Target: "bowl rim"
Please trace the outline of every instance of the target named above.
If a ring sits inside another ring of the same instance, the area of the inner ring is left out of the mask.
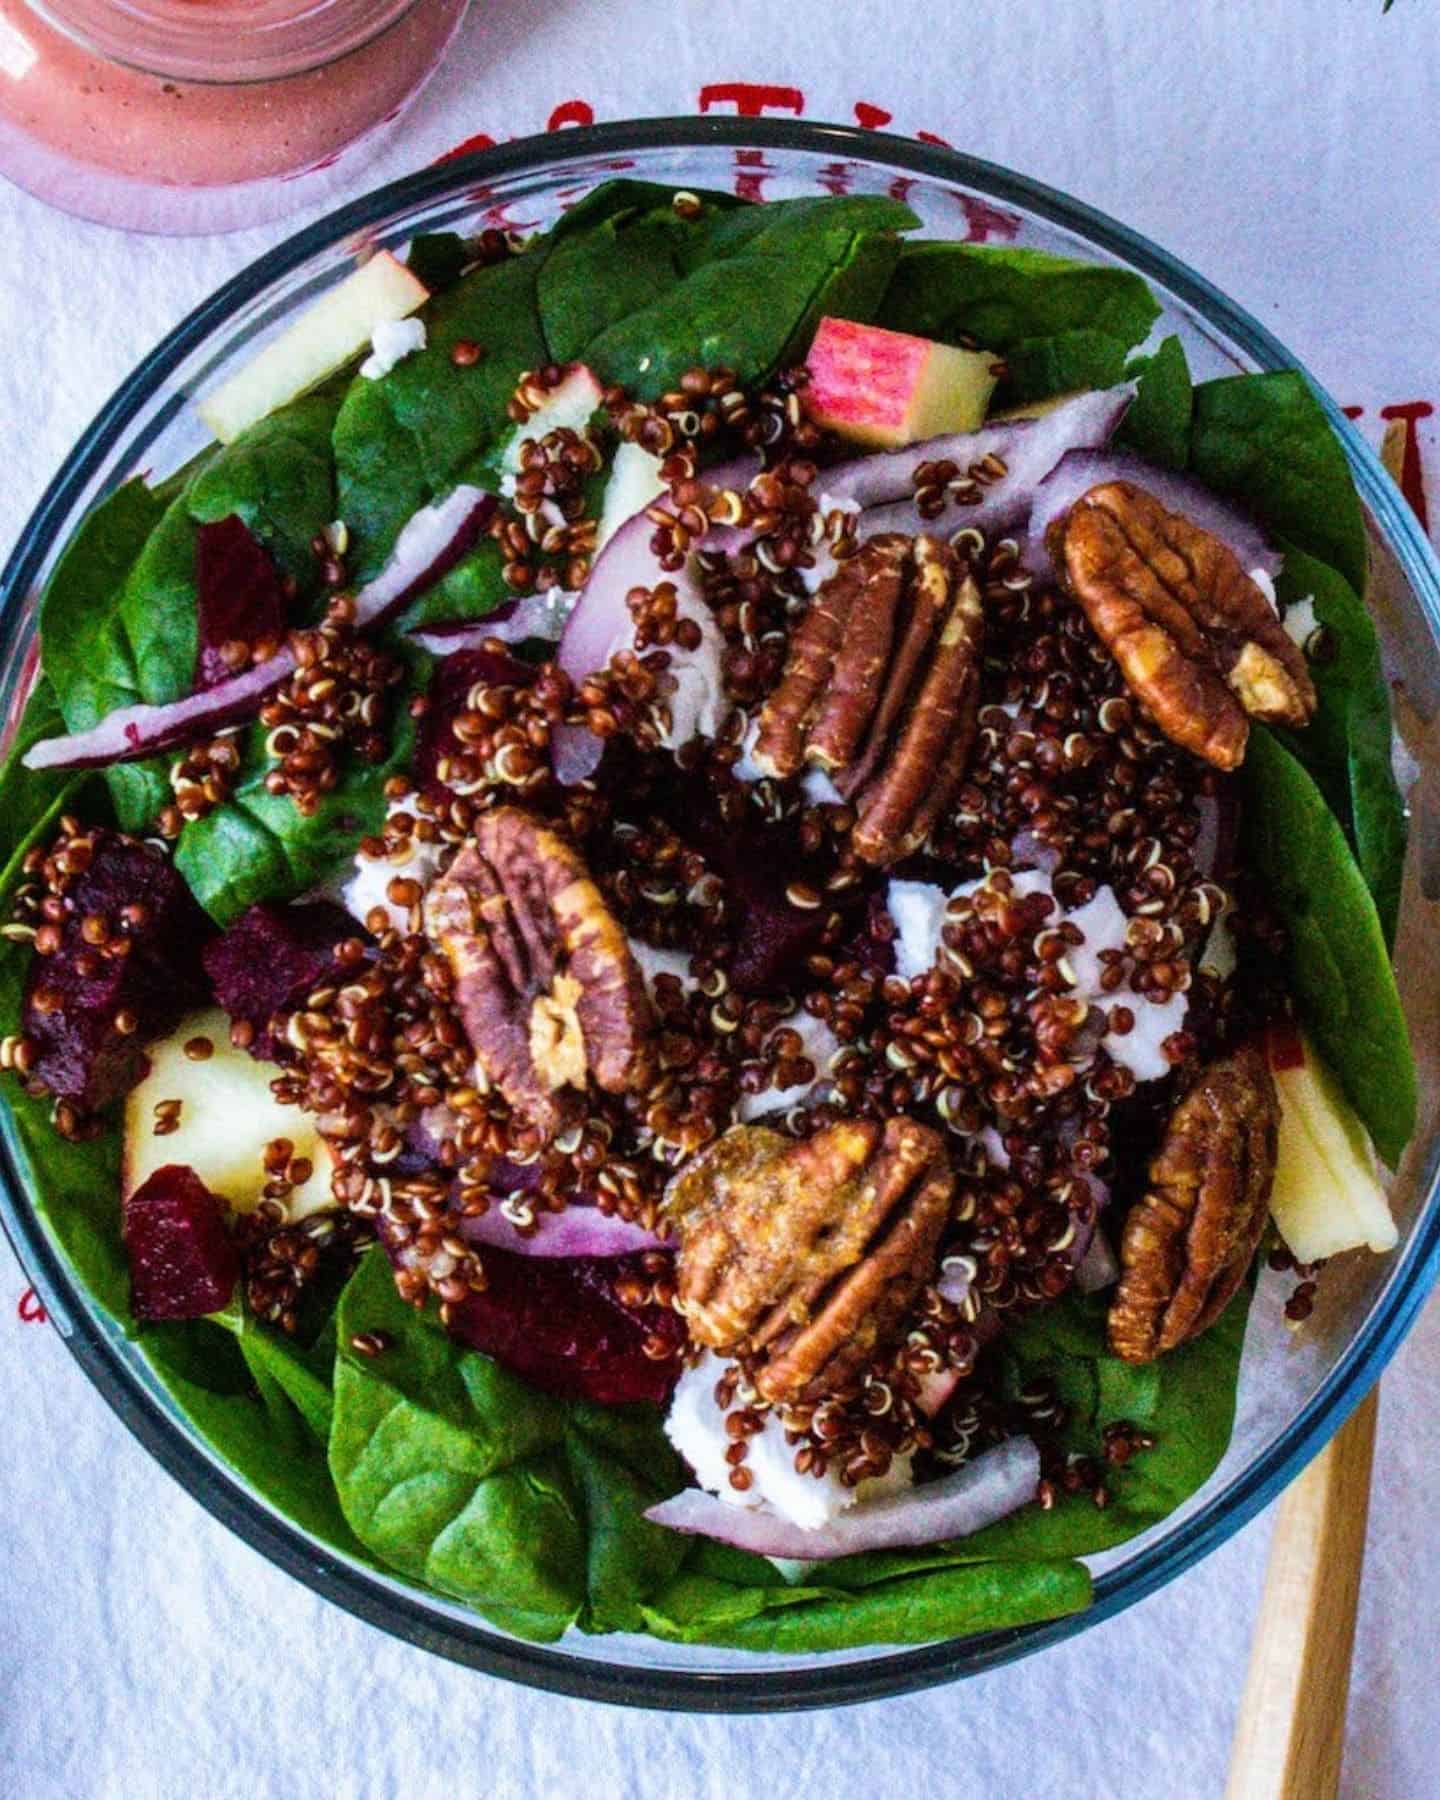
[[[129,1367],[32,1207],[8,1142],[0,1142],[0,1217],[21,1264],[84,1373],[128,1429],[207,1511],[272,1562],[367,1623],[465,1665],[568,1696],[651,1708],[705,1712],[755,1712],[854,1703],[935,1685],[996,1667],[1090,1628],[1154,1592],[1231,1536],[1279,1493],[1350,1415],[1389,1361],[1440,1274],[1440,1144],[1429,1145],[1415,1225],[1355,1337],[1309,1401],[1261,1457],[1206,1503],[1119,1570],[1098,1575],[1090,1608],[1047,1622],[798,1669],[758,1667],[704,1672],[609,1662],[496,1635],[477,1621],[439,1618],[420,1600],[321,1547],[251,1494],[239,1476],[208,1455]],[[1362,497],[1440,642],[1440,560],[1376,455],[1333,399],[1272,333],[1200,275],[1131,228],[1041,182],[950,148],[855,126],[724,116],[649,117],[533,135],[438,163],[380,186],[313,222],[252,262],[198,305],[140,362],[95,416],[41,496],[0,576],[0,634],[13,631],[45,556],[92,478],[164,379],[244,306],[296,267],[393,213],[503,176],[627,152],[712,147],[826,153],[956,184],[1071,230],[1156,282],[1230,339],[1262,370],[1296,369],[1313,387],[1344,449]]]

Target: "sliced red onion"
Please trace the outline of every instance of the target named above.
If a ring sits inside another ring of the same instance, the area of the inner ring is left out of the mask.
[[[179,701],[163,705],[139,704],[118,709],[88,730],[37,742],[22,759],[27,768],[94,768],[154,754],[204,734],[211,734],[253,715],[265,697],[287,679],[297,666],[293,652],[286,648],[264,662]]]
[[[462,484],[441,500],[416,512],[401,530],[385,566],[355,596],[355,624],[363,629],[384,621],[435,584],[480,541],[498,506],[495,496],[469,484]]]
[[[481,648],[489,638],[512,644],[532,639],[558,640],[562,632],[565,620],[579,598],[576,594],[556,588],[507,603],[481,620],[433,626],[411,632],[409,636],[418,645],[439,658],[462,651]]]
[[[605,1258],[673,1247],[670,1239],[620,1218],[609,1216],[590,1205],[570,1205],[560,1214],[541,1214],[534,1233],[520,1233],[496,1205],[479,1217],[465,1218],[458,1229],[466,1241],[505,1249],[521,1255],[546,1258]]]
[[[935,1418],[949,1400],[960,1380],[959,1370],[948,1367],[943,1367],[937,1370],[929,1371],[919,1377],[915,1399],[915,1403],[927,1418]]]
[[[1082,1294],[1099,1291],[1114,1284],[1119,1279],[1120,1267],[1114,1251],[1105,1232],[1097,1227],[1092,1233],[1085,1251],[1076,1268],[1074,1280],[1075,1290]]]
[[[1247,513],[1190,478],[1152,465],[1131,454],[1074,447],[1054,466],[1037,488],[1027,527],[1027,540],[1022,560],[1026,570],[1039,577],[1047,577],[1053,569],[1045,539],[1050,526],[1091,488],[1108,481],[1128,481],[1147,490],[1170,511],[1180,513],[1227,544],[1246,571],[1260,570],[1273,579],[1280,572],[1284,558]]]
[[[862,535],[884,530],[953,531],[968,523],[984,530],[1006,529],[1025,520],[1037,486],[1068,451],[1107,444],[1135,396],[1132,383],[1118,387],[1081,394],[1038,418],[997,422],[972,433],[935,437],[894,452],[869,455],[824,471],[816,484],[832,502],[854,502],[862,508]],[[921,519],[914,505],[914,473],[921,463],[948,460],[964,471],[989,456],[1005,462],[1007,473],[984,489],[982,503],[972,506],[950,505],[936,520]]]
[[[139,705],[118,709],[90,730],[36,743],[26,754],[24,764],[32,769],[98,767],[156,753],[253,716],[266,696],[288,678],[297,664],[288,646],[268,660],[179,701],[163,705]],[[496,507],[494,497],[473,486],[460,486],[440,502],[421,510],[405,525],[383,570],[355,596],[355,624],[361,629],[379,624],[437,581],[478,542]]]
[[[1200,826],[1193,853],[1195,867],[1206,878],[1224,883],[1234,876],[1240,824],[1240,809],[1233,783],[1222,783],[1217,794],[1200,796],[1196,803]]]
[[[763,1556],[811,1561],[825,1560],[871,1550],[913,1547],[966,1537],[1034,1500],[1040,1476],[1040,1455],[1029,1438],[1013,1437],[939,1480],[884,1499],[858,1503],[817,1530],[806,1530],[771,1512],[734,1505],[692,1488],[647,1510],[646,1518],[685,1534],[705,1536]]]

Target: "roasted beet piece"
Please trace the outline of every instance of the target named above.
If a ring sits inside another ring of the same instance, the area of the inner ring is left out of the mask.
[[[33,1072],[51,1092],[90,1113],[121,1097],[145,1071],[144,1044],[169,1031],[185,1011],[203,1002],[206,990],[200,956],[214,929],[167,857],[149,846],[105,829],[75,841],[92,846],[88,868],[64,890],[58,947],[47,954],[36,952],[26,978],[22,1029],[39,1051]]]
[[[195,563],[198,643],[195,689],[208,689],[247,666],[254,647],[262,641],[278,647],[286,632],[286,596],[281,577],[271,556],[237,514],[198,526]],[[247,656],[226,660],[226,646],[244,646]]]
[[[545,1392],[604,1403],[666,1400],[678,1376],[685,1329],[674,1309],[650,1304],[631,1307],[616,1297],[615,1282],[626,1276],[645,1282],[641,1257],[556,1259],[528,1257],[488,1247],[482,1252],[487,1290],[467,1297],[451,1309],[450,1333],[464,1344],[491,1356]],[[647,1356],[646,1343],[667,1354]]]
[[[269,1027],[276,1012],[297,1005],[309,991],[322,984],[336,970],[335,946],[358,935],[358,925],[341,907],[319,900],[291,906],[260,902],[251,906],[206,947],[203,961],[218,1003],[233,1020],[248,1023],[256,1033],[248,1048],[253,1056],[266,1060],[282,1060],[283,1046]]]
[[[123,1205],[122,1233],[130,1268],[132,1309],[137,1319],[151,1321],[197,1318],[221,1309],[231,1298],[239,1273],[239,1254],[226,1229],[220,1203],[187,1165],[162,1165]]]
[[[418,727],[412,766],[415,779],[423,786],[436,782],[439,759],[460,754],[463,747],[450,728],[456,716],[467,709],[467,696],[477,683],[523,686],[534,681],[536,667],[504,652],[476,649],[458,652],[439,661],[427,691],[428,708]]]

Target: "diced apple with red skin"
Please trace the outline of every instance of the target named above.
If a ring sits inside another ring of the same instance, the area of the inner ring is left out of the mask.
[[[971,432],[981,425],[997,380],[998,357],[991,352],[958,349],[924,338],[827,316],[821,320],[806,360],[810,378],[801,395],[811,420],[850,441],[870,448],[893,449],[943,434]]]
[[[1285,1244],[1300,1263],[1311,1263],[1363,1246],[1379,1253],[1393,1248],[1399,1237],[1377,1174],[1378,1163],[1368,1135],[1332,1072],[1322,1062],[1309,1039],[1292,1026],[1273,1027],[1266,1037],[1268,1059],[1280,1102],[1278,1157],[1270,1208]]]
[[[230,1019],[219,1009],[207,1009],[184,1018],[172,1034],[148,1047],[149,1072],[127,1097],[123,1130],[121,1192],[133,1196],[163,1165],[183,1164],[232,1211],[246,1214],[260,1203],[266,1183],[265,1148],[282,1137],[292,1145],[291,1156],[311,1163],[311,1173],[286,1196],[287,1215],[293,1220],[334,1205],[331,1183],[334,1161],[311,1113],[275,1100],[270,1083],[284,1071],[276,1064],[257,1059],[230,1043]],[[174,1126],[157,1135],[156,1122],[168,1115]],[[170,1106],[156,1114],[165,1102],[179,1102],[178,1115]]]
[[[132,1310],[137,1320],[152,1321],[199,1318],[223,1308],[230,1301],[239,1272],[239,1254],[225,1227],[221,1203],[189,1167],[165,1163],[123,1204],[122,1233],[130,1268]]]
[[[198,405],[199,414],[220,441],[226,444],[249,426],[318,383],[366,347],[376,326],[411,315],[430,297],[428,288],[394,255],[382,250],[313,302],[284,331]]]

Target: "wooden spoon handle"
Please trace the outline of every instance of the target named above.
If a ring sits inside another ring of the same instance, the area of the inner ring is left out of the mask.
[[[1226,1800],[1332,1800],[1338,1791],[1355,1624],[1364,1550],[1379,1390],[1372,1390],[1322,1453],[1301,1473],[1279,1501],[1262,1600],[1232,1757]]]

